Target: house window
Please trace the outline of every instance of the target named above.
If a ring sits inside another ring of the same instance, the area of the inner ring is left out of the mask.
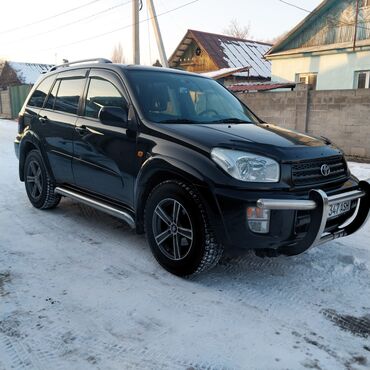
[[[370,7],[370,0],[360,0],[360,7],[362,8],[366,7]]]
[[[313,90],[316,90],[317,84],[317,73],[299,73],[301,74],[296,74],[296,82],[299,83],[310,85],[311,85]]]
[[[370,71],[358,71],[360,72],[355,72],[355,79],[354,88],[357,89],[363,89],[370,88]]]

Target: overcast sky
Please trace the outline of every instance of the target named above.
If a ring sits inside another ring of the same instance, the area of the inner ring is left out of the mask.
[[[110,58],[115,44],[121,42],[124,48],[127,63],[132,61],[131,0],[66,0],[62,1],[36,0],[31,1],[11,0],[1,5],[0,36],[0,58],[24,62],[60,63],[63,58],[74,60],[95,57],[103,57]],[[270,40],[289,30],[308,14],[303,11],[287,5],[278,0],[199,0],[187,6],[158,17],[168,58],[189,28],[210,32],[221,33],[234,17],[241,25],[251,25],[251,38],[258,40]],[[142,64],[151,64],[158,58],[158,54],[151,23],[145,20],[149,18],[145,0],[140,15]],[[187,3],[192,0],[154,0],[158,15]],[[322,0],[287,0],[308,10],[314,9]],[[37,22],[64,11],[64,14],[45,21]],[[109,33],[104,36],[96,37],[105,33]],[[81,7],[72,11],[68,10]]]

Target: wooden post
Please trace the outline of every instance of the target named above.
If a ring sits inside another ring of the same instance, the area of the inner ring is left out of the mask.
[[[353,51],[357,50],[356,49],[357,35],[358,24],[359,10],[359,1],[361,0],[356,0],[356,8],[355,25],[354,39],[353,46]]]

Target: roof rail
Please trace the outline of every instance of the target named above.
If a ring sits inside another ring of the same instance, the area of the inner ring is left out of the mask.
[[[107,63],[112,63],[112,61],[104,58],[90,58],[92,59],[87,59],[75,61],[73,62],[69,62],[62,64],[54,66],[53,67],[49,69],[49,72],[57,70],[59,68],[68,67],[72,65],[79,64],[87,63],[88,62]]]

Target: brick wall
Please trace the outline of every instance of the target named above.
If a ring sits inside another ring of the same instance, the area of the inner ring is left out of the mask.
[[[299,86],[296,91],[282,92],[255,93],[237,94],[258,116],[266,121],[286,128],[308,133],[317,136],[326,136],[343,149],[348,156],[370,160],[370,89],[358,90],[309,91],[307,86]]]

